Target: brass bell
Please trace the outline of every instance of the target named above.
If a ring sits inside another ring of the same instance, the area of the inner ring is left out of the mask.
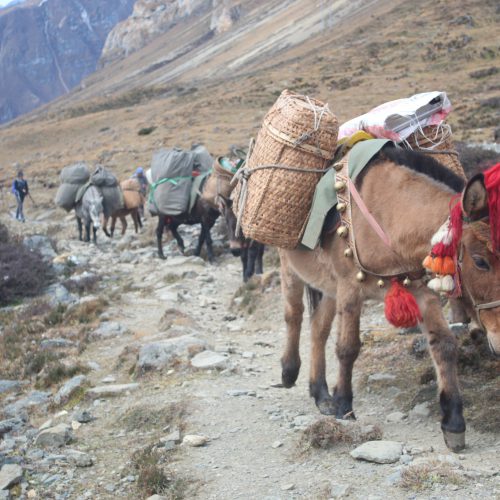
[[[336,163],[335,165],[334,163],[334,168],[337,172],[338,171],[342,170],[343,166],[343,164],[341,163]]]
[[[336,234],[340,237],[343,238],[347,237],[348,232],[348,228],[345,226],[341,226],[336,230]]]
[[[365,281],[366,277],[365,273],[363,271],[359,271],[356,275],[356,278],[358,282],[362,282]]]
[[[343,191],[345,189],[346,185],[343,181],[336,181],[334,185],[335,190],[339,192]]]
[[[337,211],[341,213],[342,213],[346,210],[347,206],[347,204],[342,202],[338,202],[336,207]]]
[[[344,250],[344,256],[348,258],[352,257],[353,256],[353,252],[351,248],[348,248]]]
[[[409,287],[410,286],[412,282],[411,281],[407,276],[403,281],[403,285],[406,287]]]
[[[385,282],[381,279],[380,278],[377,282],[377,284],[379,288],[383,288],[385,286]]]

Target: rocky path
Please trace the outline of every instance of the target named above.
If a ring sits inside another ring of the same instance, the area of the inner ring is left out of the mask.
[[[280,387],[280,357],[285,335],[277,272],[268,265],[267,274],[242,289],[239,261],[223,254],[212,267],[199,258],[179,256],[173,246],[166,261],[155,259],[145,233],[137,240],[131,236],[90,247],[70,240],[60,240],[57,245],[58,261],[71,259],[74,276],[85,272],[99,276],[100,286],[89,296],[67,297],[59,290],[59,300],[82,303],[104,298],[107,303],[88,339],[73,356],[92,370],[62,383],[51,391],[36,391],[28,384],[20,386],[3,399],[5,421],[17,419],[12,404],[26,417],[4,433],[1,450],[4,464],[0,475],[17,474],[18,478],[1,491],[25,498],[83,499],[146,498],[155,492],[174,498],[227,499],[360,498],[364,499],[405,498],[494,498],[500,495],[499,457],[500,445],[498,434],[468,430],[468,448],[460,455],[449,453],[441,436],[434,383],[421,384],[406,363],[422,364],[408,353],[414,339],[399,335],[385,324],[379,304],[368,305],[362,321],[364,348],[356,367],[355,403],[358,422],[329,428],[308,396],[308,329],[306,317],[302,345],[302,370],[297,385],[289,391]],[[368,456],[370,461],[356,459],[349,453],[375,433],[382,434],[385,447]],[[333,339],[328,346],[328,380],[332,385],[336,374]]]

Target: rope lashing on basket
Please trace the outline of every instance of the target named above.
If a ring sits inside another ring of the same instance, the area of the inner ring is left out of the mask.
[[[251,168],[244,166],[239,169],[231,181],[232,184],[239,182],[241,186],[238,197],[238,207],[237,222],[235,232],[236,237],[241,236],[241,222],[248,195],[248,180],[253,173],[259,170],[272,169],[279,169],[303,173],[319,173],[324,174],[328,171],[325,169],[311,169],[296,167],[280,164],[272,164],[268,165],[263,165]],[[248,159],[254,146],[254,140],[251,139],[246,159],[244,165],[248,165]]]
[[[420,144],[416,133],[413,134],[415,145],[417,149],[428,153],[445,154],[454,154],[459,155],[454,151],[435,150],[436,148],[447,141],[452,135],[451,125],[443,122],[436,126],[434,137],[432,138],[426,135],[419,121],[417,131],[421,134],[422,138],[419,141],[430,143],[429,145]],[[402,142],[410,149],[414,149],[406,137]]]
[[[327,103],[323,106],[317,106],[313,104],[310,98],[306,96],[308,106],[305,106],[312,111],[314,115],[313,125],[313,129],[302,133],[293,143],[293,147],[299,146],[308,140],[312,139],[316,139],[316,146],[319,152],[321,149],[318,140],[317,133],[320,127],[323,116],[327,113],[333,115],[330,110]]]

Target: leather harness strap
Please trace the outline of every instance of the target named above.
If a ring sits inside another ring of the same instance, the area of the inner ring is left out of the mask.
[[[401,260],[399,256],[392,247],[389,237],[375,219],[366,206],[354,184],[350,179],[348,166],[349,158],[349,152],[340,161],[335,164],[336,176],[337,182],[342,182],[345,187],[337,190],[337,195],[339,202],[337,207],[341,206],[343,210],[339,210],[341,217],[341,225],[347,228],[348,232],[347,237],[347,243],[352,252],[355,263],[365,273],[376,277],[385,278],[394,278],[411,277],[411,279],[420,279],[425,276],[425,270],[421,269],[410,271],[403,271],[398,273],[382,274],[371,271],[364,267],[359,258],[352,219],[352,206],[351,195],[361,212],[371,227],[387,247],[394,255],[397,260]]]

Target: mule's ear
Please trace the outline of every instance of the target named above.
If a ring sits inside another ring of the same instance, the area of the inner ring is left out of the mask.
[[[464,190],[462,197],[462,205],[465,215],[471,220],[477,220],[488,217],[488,194],[484,182],[484,175],[481,173],[472,177],[468,182]]]

